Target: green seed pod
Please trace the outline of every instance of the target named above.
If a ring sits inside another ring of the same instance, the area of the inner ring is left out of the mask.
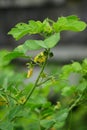
[[[49,57],[53,57],[54,56],[53,52],[50,52],[49,55]]]
[[[44,56],[47,56],[49,54],[47,53],[49,52],[45,51],[43,52]]]

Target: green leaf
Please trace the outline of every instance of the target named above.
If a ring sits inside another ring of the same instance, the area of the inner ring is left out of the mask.
[[[6,50],[0,50],[0,67],[7,65],[9,62],[8,60],[4,59],[5,55],[7,55],[9,52]]]
[[[41,32],[42,32],[43,27],[43,23],[42,23],[39,21],[30,20],[29,23],[29,34],[37,34]]]
[[[40,130],[40,123],[39,119],[37,120],[34,119],[30,120],[30,121],[27,126],[29,128],[26,130],[30,129],[28,130]],[[25,128],[26,128],[26,127],[25,126]]]
[[[87,81],[85,80],[82,81],[84,82],[79,82],[81,83],[77,86],[77,90],[81,92],[83,92],[87,87]]]
[[[53,126],[54,129],[59,129],[63,127],[65,123],[66,119],[68,116],[69,112],[67,108],[63,108],[65,109],[62,109],[58,111],[54,114],[55,124]]]
[[[46,49],[51,48],[52,48],[59,42],[60,38],[60,34],[58,33],[56,33],[52,35],[47,38],[43,41],[41,42],[37,42],[37,44],[41,46],[43,48],[48,48]]]
[[[73,62],[72,64],[64,65],[62,68],[62,72],[60,76],[62,79],[67,79],[71,73],[75,72],[76,73],[81,73],[82,71],[82,67],[80,63],[78,62]]]
[[[16,25],[15,26],[15,27],[11,29],[12,30],[7,33],[11,35],[17,40],[18,40],[22,38],[24,36],[28,34],[37,34],[41,32],[42,32],[43,26],[43,24],[39,21],[30,20],[28,24],[24,23],[19,23]]]
[[[14,49],[14,51],[9,53],[5,56],[5,60],[8,60],[9,62],[13,59],[20,57],[27,57],[26,54],[27,51],[32,50],[37,50],[43,48],[51,48],[55,46],[58,42],[60,39],[60,34],[58,33],[56,33],[54,34],[43,41],[41,40],[28,40],[22,45],[20,45]]]
[[[13,126],[14,128],[13,123],[14,122],[10,122],[9,120],[5,120],[1,123],[0,124],[0,130],[13,130]]]
[[[76,16],[72,15],[73,16],[64,17],[60,17],[57,22],[56,21],[53,25],[54,29],[56,32],[60,32],[65,30],[76,31],[74,32],[83,31],[86,27],[87,26],[85,22],[78,20],[80,19]]]
[[[55,119],[57,123],[57,121],[60,122],[65,121],[67,117],[69,112],[67,108],[63,109],[59,111],[55,114]]]
[[[87,59],[86,57],[83,61],[83,64],[87,66]]]
[[[48,129],[52,127],[55,122],[55,120],[53,119],[44,119],[40,121],[40,125],[44,128]]]
[[[43,48],[38,44],[43,44],[43,41],[41,40],[27,40],[24,44],[17,47],[17,49],[16,47],[14,51],[21,52],[19,53],[24,53],[24,54],[29,50],[37,50]]]
[[[20,45],[13,50],[13,52],[8,52],[4,57],[4,61],[8,61],[6,62],[8,63],[12,60],[16,58],[22,57],[27,58],[28,57],[29,59],[29,56],[26,55],[26,52],[30,50],[37,50],[43,48],[38,44],[41,43],[39,44],[44,44],[44,42],[40,40],[28,40],[22,45]]]
[[[59,42],[60,38],[60,33],[56,33],[52,35],[51,36],[44,40],[44,42],[47,47],[48,48],[52,48]]]
[[[41,95],[37,95],[37,96],[32,97],[28,103],[29,107],[32,109],[39,108],[40,107],[44,107],[42,106],[46,105],[47,101],[46,98]],[[37,100],[36,101],[36,99],[37,99]]]
[[[75,15],[69,15],[71,16],[67,16],[67,19],[71,21],[72,20],[79,20],[79,18]]]
[[[21,39],[22,37],[28,34],[37,34],[41,32],[42,32],[42,28],[43,24],[39,21],[30,20],[28,24],[24,23],[18,23],[15,27],[11,29],[12,30],[7,33],[10,34],[17,40]]]
[[[19,46],[14,50],[22,53],[25,53],[29,50],[37,50],[43,48],[51,48],[55,46],[58,42],[60,39],[60,34],[58,33],[56,33],[52,35],[43,41],[44,40],[28,40],[22,45]]]
[[[52,28],[49,22],[50,18],[49,20],[48,18],[44,20],[43,23],[43,28],[42,32],[44,33],[51,34],[52,32]]]
[[[11,107],[8,115],[8,119],[11,121],[15,119],[20,111],[23,109],[23,106],[19,105],[20,106],[15,106]]]
[[[4,60],[8,62],[6,63],[8,63],[12,60],[19,57],[26,57],[23,53],[14,51],[12,52],[10,52],[4,56]]]
[[[82,67],[79,62],[76,62],[72,63],[72,65],[73,71],[77,72],[81,72],[82,68]]]
[[[12,30],[7,33],[10,34],[17,40],[21,39],[21,38],[27,34],[28,34],[29,30],[29,25],[24,23],[18,23],[15,27],[11,29]]]
[[[87,75],[87,59],[84,59],[82,64],[83,74]]]
[[[45,34],[45,32],[48,36],[48,34],[52,34],[52,32],[59,32],[65,30],[77,31],[75,32],[79,31],[83,31],[86,27],[87,26],[85,22],[81,21],[80,21],[78,17],[74,15],[70,15],[72,16],[64,17],[60,17],[57,22],[53,22],[52,20],[46,19],[42,22],[38,21],[31,20],[27,23],[29,24],[23,23],[19,23],[16,25],[15,26],[15,27],[11,29],[12,30],[7,33],[11,35],[17,40],[18,40],[22,38],[24,36],[28,34],[30,35],[33,34]],[[49,22],[52,21],[51,23]]]
[[[59,122],[55,123],[54,127],[53,125],[54,130],[57,130],[58,128],[58,130],[64,126],[65,122]]]
[[[62,95],[65,96],[72,96],[72,93],[73,95],[76,91],[76,87],[74,86],[68,86],[62,89]]]
[[[62,73],[67,73],[68,74],[73,71],[72,65],[70,64],[66,65],[65,64],[62,68]]]
[[[72,73],[73,72],[73,68],[72,67],[70,63],[70,65],[68,64],[69,65],[64,65],[62,68],[62,73],[60,74],[60,78],[64,80],[65,78],[65,80],[68,79],[68,78],[71,72]]]

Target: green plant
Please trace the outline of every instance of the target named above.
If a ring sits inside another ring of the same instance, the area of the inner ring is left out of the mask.
[[[1,51],[1,59],[0,67],[1,65],[0,74],[1,72],[0,81],[0,111],[1,109],[0,116],[0,130],[19,130],[17,129],[26,130],[63,130],[66,125],[67,120],[71,112],[75,107],[80,106],[83,104],[86,104],[87,96],[86,94],[87,90],[87,59],[83,59],[82,63],[76,62],[74,62],[68,65],[63,66],[60,72],[57,72],[53,74],[47,73],[45,70],[47,63],[48,59],[49,59],[53,56],[53,52],[51,52],[51,48],[53,48],[58,43],[60,39],[60,35],[61,31],[67,31],[65,30],[73,31],[77,32],[82,31],[86,28],[86,23],[82,21],[76,16],[72,15],[73,16],[64,17],[60,17],[56,22],[50,19],[45,19],[43,22],[39,21],[29,20],[28,24],[24,23],[19,23],[13,28],[11,30],[8,34],[10,34],[17,40],[21,39],[23,37],[28,34],[28,35],[32,35],[37,34],[41,36],[43,40],[27,40],[23,43],[25,44],[20,45],[17,47],[11,52],[5,51],[7,50]],[[28,69],[28,73],[24,72],[16,72],[14,66],[10,65],[11,60],[12,60],[19,57],[23,57],[30,61],[27,63]],[[35,72],[34,68],[39,65],[40,71],[34,83],[33,83],[29,81],[28,83],[25,82],[26,78],[30,78]],[[58,97],[60,98],[56,98],[56,102],[53,104],[48,98],[48,93],[49,95],[51,89],[60,96]],[[43,49],[40,53],[33,57],[28,55],[27,51],[32,50],[41,50],[39,49]],[[76,83],[71,83],[69,77],[73,75],[79,77],[78,82]],[[69,130],[70,126],[67,126],[67,130]]]

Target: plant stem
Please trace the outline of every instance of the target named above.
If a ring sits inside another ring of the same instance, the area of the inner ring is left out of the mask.
[[[37,84],[41,76],[41,75],[43,72],[47,62],[48,56],[48,54],[44,63],[38,76],[33,87],[29,93],[26,100],[23,105],[27,104],[26,103],[29,99],[37,86]],[[48,52],[49,55],[49,49],[47,50]]]
[[[51,77],[42,82],[38,84],[37,83],[37,87],[38,87],[48,81],[52,79]]]
[[[70,112],[76,105],[77,107],[77,105],[81,99],[82,95],[80,95],[78,99],[77,97],[77,99],[74,103],[74,105],[73,103],[69,109]]]

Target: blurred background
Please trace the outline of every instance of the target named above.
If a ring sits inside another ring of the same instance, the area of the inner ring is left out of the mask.
[[[57,20],[59,16],[76,15],[81,18],[81,20],[87,22],[87,0],[0,0],[0,49],[4,49],[2,48],[9,49],[13,49],[18,45],[26,40],[26,38],[16,42],[12,37],[7,35],[8,31],[13,27],[19,22],[25,22],[27,23],[29,19],[39,20],[43,21],[47,17],[56,21]],[[81,60],[87,57],[87,30],[85,30],[85,31],[77,33],[73,32],[68,32],[68,31],[61,33],[61,40],[58,46],[59,47],[57,47],[53,49],[54,53],[54,60],[60,62],[60,63],[64,63],[68,62],[72,60]]]
[[[15,39],[13,39],[13,37],[7,34],[10,29],[20,22],[27,22],[32,19],[35,20],[39,20],[43,21],[47,17],[56,21],[60,16],[77,15],[82,20],[86,22],[87,22],[87,0],[0,0],[0,50],[5,49],[12,50],[18,45],[24,42],[28,37],[25,37],[18,41],[15,41]],[[49,64],[50,65],[49,67],[50,71],[56,72],[57,70],[59,71],[58,65],[60,65],[60,66],[64,64],[69,63],[76,60],[80,61],[87,57],[87,28],[85,31],[77,33],[75,32],[65,31],[61,33],[61,39],[57,47],[53,48],[54,56]],[[80,109],[82,110],[77,111],[78,109],[73,110],[75,111],[75,112],[71,121],[72,121],[72,129],[77,130],[86,130],[87,112],[85,105]],[[26,64],[24,59],[22,59],[13,62],[20,66],[22,62],[24,64],[26,68],[25,69],[23,65],[23,68],[21,69],[25,70],[27,68],[25,64]],[[36,73],[35,73],[33,78],[32,79],[33,82],[38,73],[38,68],[36,68]],[[37,38],[32,36],[32,37],[29,38]]]

